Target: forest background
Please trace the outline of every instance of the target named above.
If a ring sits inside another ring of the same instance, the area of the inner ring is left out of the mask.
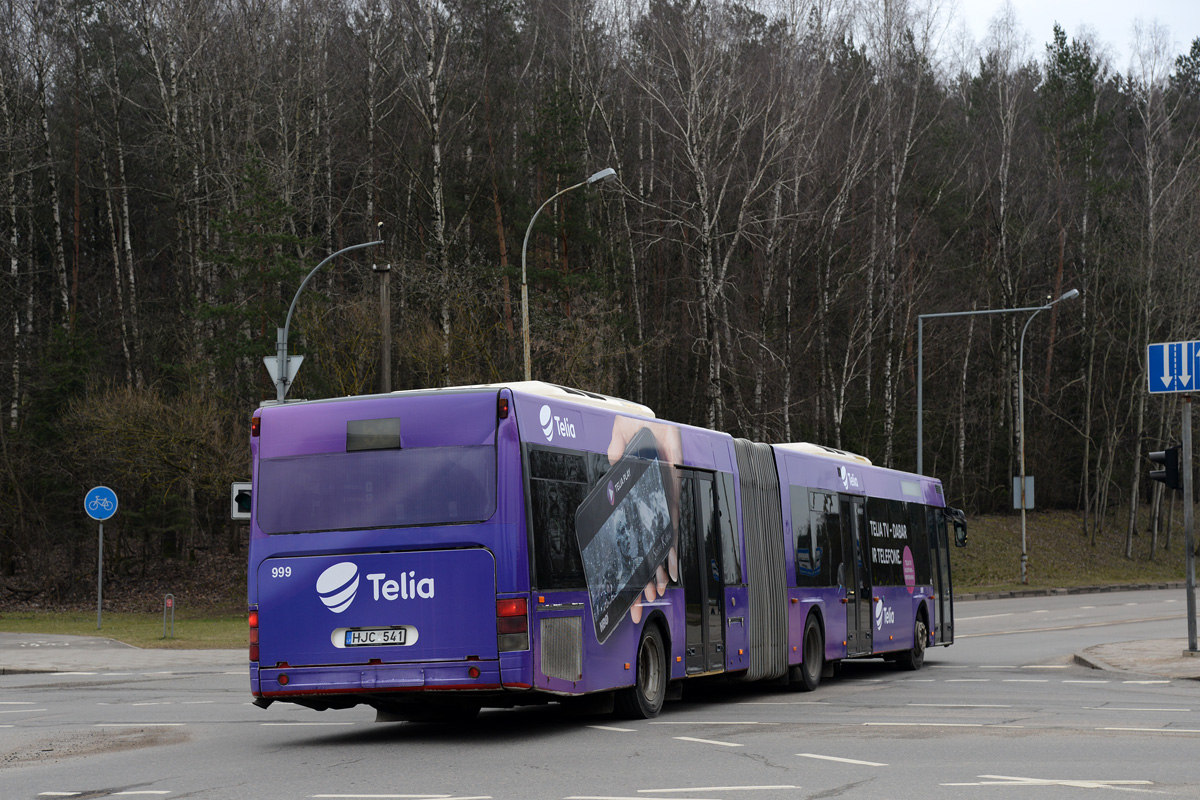
[[[300,281],[325,255],[383,234],[385,244],[331,262],[300,297],[289,347],[306,358],[290,397],[317,398],[378,391],[385,371],[394,390],[521,378],[520,245],[533,212],[551,195],[609,166],[618,180],[565,194],[538,216],[528,253],[533,378],[640,400],[663,417],[769,442],[807,440],[863,453],[883,466],[916,469],[917,315],[1042,305],[1074,288],[1082,294],[1045,312],[931,319],[924,324],[924,471],[944,479],[950,502],[976,515],[1011,508],[1011,477],[1018,472],[1018,362],[1025,323],[1026,452],[1039,507],[1078,510],[1084,544],[1118,528],[1126,559],[1149,513],[1153,559],[1165,505],[1144,455],[1178,439],[1179,397],[1148,398],[1146,344],[1200,338],[1195,311],[1200,279],[1200,39],[1176,53],[1167,27],[1138,24],[1129,69],[1115,69],[1101,43],[1057,29],[1026,37],[1009,9],[978,48],[951,42],[950,21],[917,0],[735,2],[731,0],[12,0],[0,13],[0,600],[58,603],[93,591],[96,527],[81,511],[83,492],[100,483],[116,489],[122,505],[106,533],[106,567],[116,576],[138,576],[244,546],[245,529],[228,522],[230,482],[249,478],[249,416],[275,393],[263,366]],[[380,365],[380,269],[390,269],[393,357]]]

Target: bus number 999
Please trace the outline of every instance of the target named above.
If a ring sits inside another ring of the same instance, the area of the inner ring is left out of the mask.
[[[286,578],[291,576],[292,572],[292,568],[288,565],[283,567],[272,567],[271,573],[273,578]]]

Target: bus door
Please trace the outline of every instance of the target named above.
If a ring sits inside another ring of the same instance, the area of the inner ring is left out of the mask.
[[[682,470],[680,509],[679,552],[681,579],[684,587],[686,643],[685,669],[689,675],[724,670],[724,626],[725,620],[723,596],[721,530],[716,512],[713,475],[707,473]]]
[[[949,555],[949,547],[946,515],[943,508],[930,508],[932,515],[932,523],[930,533],[931,565],[933,570],[933,587],[936,594],[936,622],[934,626],[935,641],[940,644],[949,644],[953,642],[953,603]]]
[[[844,560],[846,561],[846,643],[848,656],[872,653],[872,586],[868,559],[867,528],[865,514],[865,498],[843,495],[840,500],[842,519],[849,521],[842,526]]]

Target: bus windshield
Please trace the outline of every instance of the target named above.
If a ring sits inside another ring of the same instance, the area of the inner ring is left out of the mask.
[[[481,522],[491,517],[495,510],[497,489],[495,448],[489,445],[476,445],[312,454],[260,460],[256,485],[257,522],[264,532],[273,534]]]

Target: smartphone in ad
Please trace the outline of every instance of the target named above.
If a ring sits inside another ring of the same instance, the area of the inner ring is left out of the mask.
[[[580,504],[576,513],[576,531],[591,603],[596,639],[603,644],[665,559],[671,544],[672,531],[667,489],[672,467],[660,460],[654,436],[648,428],[642,428],[629,444],[622,457]]]

